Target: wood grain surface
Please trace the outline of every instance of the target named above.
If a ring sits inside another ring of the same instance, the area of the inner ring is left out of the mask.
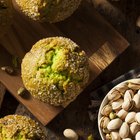
[[[89,58],[90,70],[90,79],[88,85],[120,54],[128,47],[129,43],[107,22],[87,3],[81,6],[73,16],[63,22],[58,24],[40,23],[34,22],[27,18],[17,11],[15,13],[14,21],[9,31],[0,41],[1,45],[11,54],[23,58],[26,52],[30,50],[31,46],[38,40],[46,37],[55,36],[65,36],[70,38],[78,44],[79,44],[81,48],[86,52]],[[19,75],[13,76],[8,75],[2,71],[0,71],[0,80],[12,94],[15,98],[28,108],[35,117],[44,125],[48,124],[56,115],[60,113],[64,109],[61,107],[54,107],[36,100],[30,96],[27,98],[22,98],[19,96],[17,96],[17,90],[22,86],[23,86],[19,71]],[[5,59],[0,56],[3,60]]]

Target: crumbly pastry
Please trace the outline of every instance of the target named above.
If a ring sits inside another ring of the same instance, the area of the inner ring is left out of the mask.
[[[0,119],[0,140],[46,140],[46,138],[44,134],[44,133],[40,127],[38,123],[31,119],[27,117],[19,115],[9,115],[5,117]]]
[[[82,0],[15,0],[17,4],[23,13],[29,17],[35,20],[39,20],[40,21],[45,20],[52,23],[61,21],[70,16],[78,7],[81,1]]]
[[[12,10],[13,12],[12,7],[11,0],[0,0],[0,36],[2,36],[6,31],[6,29],[10,26],[12,19],[13,15],[12,14]]]
[[[52,38],[48,38],[41,40],[34,45],[30,51],[25,56],[22,62],[22,76],[23,82],[25,86],[34,97],[39,99],[44,102],[57,106],[61,105],[65,105],[66,103],[71,101],[75,99],[78,94],[83,90],[87,83],[89,78],[89,69],[88,60],[86,55],[85,52],[80,50],[79,46],[69,39],[62,37],[50,37]]]

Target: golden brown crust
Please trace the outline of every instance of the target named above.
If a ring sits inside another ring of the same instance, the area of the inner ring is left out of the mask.
[[[86,55],[84,51],[81,51],[77,45],[69,39],[61,37],[54,37],[50,38],[44,39],[38,42],[32,47],[31,51],[26,54],[22,62],[22,76],[23,82],[25,86],[34,97],[39,99],[44,102],[46,102],[55,106],[62,105],[74,99],[84,88],[88,81],[89,77],[89,73],[88,60]]]
[[[17,4],[23,13],[29,17],[35,20],[42,21],[44,20],[52,23],[61,21],[65,19],[71,15],[77,9],[80,4],[81,0],[35,0],[37,1],[31,0],[15,0]]]
[[[18,139],[23,140],[34,140],[36,139],[41,140],[45,140],[45,136],[38,123],[31,119],[27,117],[19,115],[9,115],[5,117],[0,119],[0,140],[14,140]]]

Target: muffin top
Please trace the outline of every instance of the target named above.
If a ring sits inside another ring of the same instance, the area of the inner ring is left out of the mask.
[[[40,21],[45,20],[49,22],[57,22],[63,20],[68,17],[76,10],[79,5],[81,1],[82,0],[15,0],[17,4],[23,13],[34,20],[38,20]]]
[[[59,105],[63,105],[68,102],[73,100],[83,89],[86,85],[88,81],[89,77],[89,69],[88,60],[86,55],[85,52],[80,50],[79,46],[69,39],[62,37],[53,37],[41,40],[34,45],[31,50],[31,51],[26,54],[22,62],[22,76],[23,82],[25,86],[34,97],[39,99],[44,102],[57,106]]]
[[[0,119],[0,140],[45,140],[45,136],[38,123],[31,119],[27,117],[19,115],[9,115],[5,117]]]
[[[5,33],[6,28],[11,24],[13,14],[12,16],[12,7],[11,0],[0,0],[0,36],[4,33]]]

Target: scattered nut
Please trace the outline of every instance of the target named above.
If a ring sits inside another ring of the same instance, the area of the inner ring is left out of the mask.
[[[74,130],[70,129],[65,129],[63,133],[63,134],[67,139],[72,140],[78,140],[78,136],[76,132]]]
[[[15,73],[15,71],[12,67],[8,66],[4,66],[0,68],[2,69],[1,70],[5,71],[6,73],[10,75],[14,75]]]
[[[19,96],[23,96],[27,90],[25,89],[27,88],[21,87],[20,87],[17,92],[17,93]]]

